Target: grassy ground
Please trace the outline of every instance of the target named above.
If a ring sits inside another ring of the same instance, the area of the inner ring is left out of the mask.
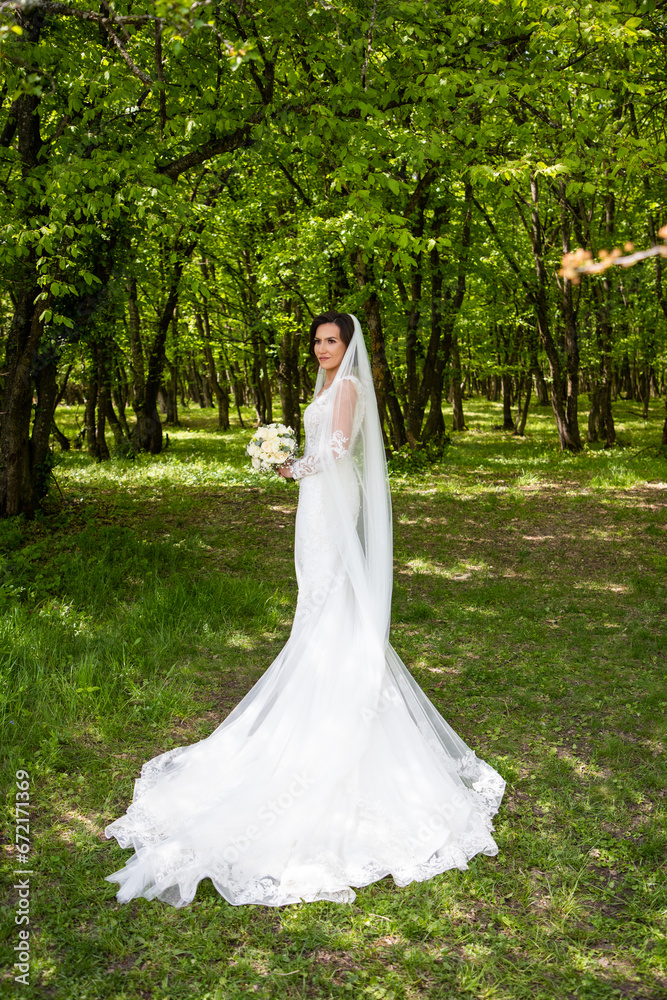
[[[667,995],[667,923],[665,885],[665,619],[667,588],[667,461],[645,447],[659,441],[662,402],[656,401],[647,427],[632,403],[616,405],[621,448],[573,457],[558,454],[550,411],[532,410],[524,441],[490,429],[500,419],[500,406],[471,399],[465,408],[470,431],[456,436],[442,463],[420,474],[394,468],[395,559],[394,645],[437,707],[469,744],[508,779],[508,789],[497,823],[498,857],[474,859],[469,869],[398,890],[390,879],[361,890],[352,906],[319,903],[282,908],[230,907],[204,882],[192,906],[180,911],[144,899],[121,907],[105,877],[130,855],[103,838],[102,828],[126,808],[140,765],[159,752],[206,736],[267,667],[288,637],[296,596],[292,559],[296,485],[248,476],[242,449],[250,431],[216,432],[213,414],[190,410],[163,456],[95,465],[82,453],[63,455],[48,512],[30,524],[0,521],[0,666],[7,886],[13,885],[14,772],[25,767],[31,779],[31,986],[11,982],[17,893],[9,890],[3,908],[3,995],[64,1000],[236,1000],[240,997],[534,1000],[657,1000]],[[71,434],[78,413],[64,408],[58,420]]]

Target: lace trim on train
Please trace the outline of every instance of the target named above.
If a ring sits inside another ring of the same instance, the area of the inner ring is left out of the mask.
[[[376,860],[370,860],[358,867],[344,864],[332,854],[314,856],[304,865],[287,865],[280,877],[243,870],[240,858],[228,863],[218,859],[200,857],[194,849],[170,844],[164,827],[158,832],[159,817],[143,808],[142,799],[165,773],[178,767],[177,761],[186,748],[176,748],[146,763],[135,785],[135,799],[124,816],[106,828],[106,835],[115,837],[122,847],[133,846],[138,853],[126,866],[108,879],[120,883],[119,898],[123,899],[123,887],[127,882],[129,898],[142,895],[149,899],[157,897],[175,907],[185,906],[194,898],[199,880],[209,877],[221,895],[235,905],[254,903],[278,906],[296,902],[322,900],[349,902],[356,898],[352,886],[363,886],[391,874],[398,886],[425,880],[452,868],[466,869],[469,859],[478,854],[496,855],[497,847],[492,835],[492,817],[497,810],[504,790],[504,780],[471,750],[463,758],[449,760],[464,786],[463,795],[475,805],[467,828],[454,836],[446,820],[447,810],[440,811],[445,819],[441,826],[443,842],[427,859],[419,858],[419,831],[405,831],[399,817],[378,810],[374,803],[362,803],[359,814],[360,827],[384,832],[383,843],[378,843],[377,854],[396,859],[390,867]],[[145,846],[151,849],[142,857]]]
[[[280,906],[301,901],[328,900],[338,902],[351,902],[356,895],[352,886],[364,886],[391,874],[397,885],[404,886],[416,881],[424,881],[449,869],[466,870],[470,859],[477,854],[496,855],[498,848],[491,834],[491,823],[488,817],[488,828],[479,824],[452,843],[448,843],[450,835],[446,833],[443,843],[426,859],[419,859],[417,850],[410,851],[409,842],[404,843],[402,859],[390,865],[372,859],[357,867],[343,864],[340,859],[329,853],[310,858],[307,864],[287,864],[281,876],[245,872],[237,860],[231,863],[199,857],[192,848],[174,848],[168,844],[152,846],[149,858],[143,859],[138,855],[123,869],[107,878],[120,884],[119,899],[123,899],[123,886],[127,884],[129,897],[158,898],[175,907],[187,906],[194,898],[199,880],[209,877],[221,895],[234,905],[257,904]],[[389,832],[386,843],[379,846],[378,855],[395,853],[397,843],[404,833],[400,828]],[[130,839],[151,843],[144,832]],[[368,821],[377,823],[377,816],[371,815]],[[107,829],[113,833],[119,822]]]
[[[482,811],[491,815],[495,815],[499,808],[505,791],[506,782],[495,769],[478,757],[472,749],[465,756],[458,759],[456,767],[457,773],[468,788],[478,799]]]

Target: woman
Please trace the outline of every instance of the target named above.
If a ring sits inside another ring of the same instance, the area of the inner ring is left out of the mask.
[[[496,854],[491,821],[502,799],[505,781],[462,742],[427,699],[388,642],[392,580],[391,506],[383,442],[367,353],[358,320],[345,314],[326,313],[313,320],[310,351],[321,363],[313,401],[305,410],[306,454],[279,469],[281,475],[301,480],[294,552],[300,594],[290,639],[266,673],[211,736],[195,745],[170,751],[145,764],[127,814],[106,828],[106,835],[136,850],[123,869],[107,878],[120,884],[119,901],[145,895],[181,907],[193,899],[198,881],[208,876],[229,903],[278,905],[323,899],[350,903],[357,888],[391,874],[398,885],[425,879],[452,867],[464,869],[473,854]]]

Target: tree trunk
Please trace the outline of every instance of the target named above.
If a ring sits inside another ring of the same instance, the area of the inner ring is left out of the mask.
[[[138,305],[136,280],[131,278],[128,287],[128,313],[129,317],[128,328],[132,361],[133,391],[135,401],[142,398],[145,391],[145,366],[141,332],[141,321]]]
[[[512,413],[512,407],[513,403],[512,394],[512,384],[511,375],[507,372],[503,372],[501,376],[503,403],[503,430],[508,431],[515,431],[515,422]]]
[[[201,377],[195,359],[193,352],[190,361],[190,380],[191,392],[193,400],[200,408],[205,408],[205,402]]]
[[[407,443],[407,436],[402,412],[396,394],[393,377],[387,361],[384,334],[381,320],[379,299],[373,286],[373,276],[372,269],[364,259],[364,253],[359,248],[355,255],[355,270],[358,287],[364,295],[363,308],[368,328],[371,347],[371,360],[373,379],[381,422],[388,418],[390,438],[394,448],[398,449]]]
[[[443,284],[443,276],[439,251],[436,245],[431,252],[431,330],[424,367],[424,374],[422,380],[422,393],[428,392],[429,409],[421,436],[421,441],[434,441],[440,444],[446,437],[446,428],[442,410],[442,400],[444,372],[450,360],[451,336],[444,331],[442,302]]]
[[[203,401],[203,408],[213,408],[213,397],[214,391],[209,377],[206,372],[200,374],[201,389]]]
[[[178,414],[178,393],[177,374],[175,370],[170,368],[170,375],[169,380],[166,386],[166,424],[169,426],[180,426],[180,422]]]
[[[601,289],[599,283],[594,286],[598,292],[598,312],[597,317],[598,339],[601,355],[600,365],[601,379],[599,398],[599,405],[601,420],[606,440],[605,447],[612,447],[615,443],[616,435],[612,407],[612,395],[614,378],[612,352],[612,333],[610,319],[612,284],[610,274],[606,270]],[[613,194],[609,194],[606,199],[606,232],[609,237],[613,236],[614,226],[615,202]]]
[[[429,414],[422,435],[422,441],[431,440],[442,441],[445,433],[445,427],[442,415],[442,395],[446,372],[452,376],[452,382],[456,381],[453,373],[458,372],[458,384],[453,396],[453,429],[460,431],[465,429],[462,401],[461,382],[461,365],[458,339],[455,332],[455,324],[466,294],[466,275],[471,236],[470,222],[471,218],[472,186],[466,182],[460,247],[455,288],[442,294],[443,278],[440,257],[437,245],[431,250],[432,299],[431,335],[425,360],[421,391],[421,400],[423,406],[428,395],[430,402]],[[449,218],[448,209],[444,208],[436,209],[433,231],[439,234]]]
[[[229,411],[231,398],[229,374],[224,363],[224,358],[221,353],[218,357],[218,366],[217,370],[222,374],[223,378],[219,383],[222,394],[222,398],[218,400],[218,408],[219,426],[225,430],[229,430],[231,425],[230,422]]]
[[[131,439],[131,432],[126,418],[124,401],[124,396],[120,392],[114,391],[112,393],[112,401],[114,402],[117,409],[117,415],[118,421],[122,429],[124,439],[129,442]]]
[[[631,368],[628,354],[626,350],[622,359],[619,379],[620,387],[620,391],[624,392],[627,400],[634,400],[637,396],[635,389],[635,381],[634,372]]]
[[[525,434],[525,430],[531,397],[532,387],[532,378],[530,372],[523,381],[525,392],[525,398],[522,409],[517,414],[516,428],[514,432],[515,436],[523,437]]]
[[[113,403],[116,408],[118,421],[122,429],[124,439],[129,442],[131,435],[125,413],[129,394],[128,389],[127,377],[123,365],[117,361],[116,364],[116,377],[114,386],[112,387],[111,398]]]
[[[51,431],[56,438],[62,451],[70,451],[70,440],[60,430],[57,426],[55,420],[55,411],[66,393],[68,380],[73,366],[70,364],[65,374],[62,385],[58,391],[53,405],[54,413],[54,417],[52,421]]]
[[[251,376],[251,386],[257,421],[259,425],[265,425],[272,422],[272,410],[270,404],[270,399],[266,398],[263,365],[262,337],[254,322],[251,328],[252,361]]]
[[[156,454],[161,452],[163,443],[162,425],[157,408],[157,396],[159,391],[166,358],[166,340],[168,331],[178,300],[178,283],[183,267],[183,263],[177,263],[167,299],[158,323],[156,334],[150,352],[147,375],[144,387],[143,398],[135,398],[134,407],[137,422],[132,433],[132,442],[138,450]]]
[[[546,392],[546,386],[539,367],[538,356],[538,347],[537,338],[532,328],[529,334],[528,352],[529,364],[528,373],[523,381],[524,389],[526,393],[526,397],[521,415],[517,415],[517,425],[516,436],[524,436],[532,393],[534,386],[541,384]],[[535,389],[536,395],[539,395]]]
[[[259,339],[260,353],[260,373],[263,396],[265,400],[266,412],[266,422],[270,424],[273,420],[273,412],[272,407],[273,403],[271,386],[268,371],[268,367],[266,351],[266,344],[264,338],[260,335]]]
[[[37,402],[30,443],[30,454],[32,465],[35,496],[40,500],[47,494],[53,461],[50,446],[50,434],[55,411],[58,392],[55,362],[50,361],[37,372],[35,377]]]
[[[202,342],[204,354],[208,369],[208,379],[216,397],[218,408],[218,428],[222,430],[228,430],[230,426],[229,419],[229,390],[227,384],[221,385],[218,379],[213,353],[210,344],[210,328],[208,310],[204,307],[203,319],[200,313],[195,313],[195,320]]]
[[[299,360],[299,348],[301,336],[302,316],[301,308],[299,303],[293,303],[289,299],[284,302],[284,310],[287,316],[294,314],[294,329],[286,324],[280,343],[279,361],[277,367],[282,415],[282,422],[296,431],[297,443],[301,440],[301,413],[299,401],[300,395]]]
[[[467,429],[465,423],[463,409],[461,367],[460,353],[457,334],[453,329],[451,337],[451,361],[450,366],[452,398],[453,418],[453,431],[461,432]]]
[[[589,392],[589,407],[587,437],[588,442],[591,443],[598,441],[599,431],[600,416],[599,405],[599,388],[595,381],[591,378]]]
[[[97,374],[97,417],[95,427],[95,434],[97,449],[97,456],[99,461],[106,461],[110,459],[110,455],[105,436],[105,427],[108,409],[111,405],[109,397],[108,378],[105,362],[105,344],[98,342],[95,347]]]
[[[99,461],[106,461],[110,459],[110,453],[106,442],[105,433],[106,417],[107,407],[110,403],[107,398],[104,386],[98,394],[98,401],[96,425],[96,436]]]
[[[615,444],[616,436],[612,405],[612,384],[613,380],[611,370],[611,363],[609,355],[605,351],[602,361],[602,381],[600,386],[599,395],[600,425],[605,438],[605,447],[611,447]]]
[[[649,411],[651,392],[651,378],[650,367],[645,361],[639,382],[640,394],[643,404],[642,416],[644,420],[648,420],[649,416]]]
[[[578,450],[582,448],[578,424],[578,408],[580,359],[578,333],[578,311],[574,303],[572,282],[564,276],[560,287],[562,312],[565,324],[566,376],[566,421],[573,439],[578,443]],[[559,190],[561,197],[561,234],[563,255],[569,254],[571,249],[571,217],[566,201],[566,191],[564,182],[559,179]]]
[[[662,280],[663,268],[663,258],[659,256],[654,257],[655,265],[655,288],[658,301],[665,317],[667,318],[667,296],[664,291]],[[663,425],[661,439],[661,445],[667,449],[667,392],[665,392],[665,419]],[[652,243],[655,245],[657,241],[657,236],[655,222],[650,212],[648,218],[649,233]]]
[[[170,426],[179,426],[178,407],[178,363],[175,361],[173,365],[167,362],[169,374],[169,378],[165,385],[166,397],[166,424]]]
[[[98,394],[97,365],[93,362],[91,364],[86,393],[86,404],[84,414],[84,424],[87,450],[90,457],[100,461],[97,443],[95,414],[97,406]]]
[[[534,357],[534,361],[531,355],[531,369],[533,373],[533,383],[539,406],[548,406],[550,403],[549,391],[537,358],[537,350],[535,350]]]
[[[397,284],[400,292],[407,321],[405,347],[406,367],[405,388],[406,432],[411,447],[415,447],[421,432],[424,409],[418,370],[418,350],[419,344],[418,329],[421,312],[422,284],[422,255],[419,251],[412,271],[409,294],[399,275],[397,275]],[[413,235],[420,239],[423,235],[426,198],[422,197],[419,202],[417,220],[416,224],[413,228]]]
[[[52,424],[52,432],[56,438],[62,451],[69,451],[71,447],[70,441],[63,432],[60,431],[54,420]]]
[[[132,444],[140,450],[156,454],[161,453],[163,441],[161,421],[156,404],[151,411],[146,405],[135,411],[136,423],[132,433]]]
[[[126,437],[122,426],[116,414],[110,394],[106,401],[106,418],[110,425],[114,437],[114,441],[116,448],[120,448],[129,442],[129,435]]]
[[[245,402],[244,390],[245,384],[240,367],[236,361],[228,361],[228,367],[230,373],[235,406],[241,429],[245,427],[241,411],[241,407]]]
[[[189,396],[186,399],[186,391],[187,387],[184,372],[177,369],[178,393],[179,391],[180,403],[182,408],[188,408]]]
[[[33,426],[33,438],[38,423],[38,439],[31,441],[30,428],[33,398],[33,364],[43,332],[43,322],[40,317],[50,301],[37,301],[41,290],[38,280],[37,261],[32,250],[12,275],[14,311],[6,342],[4,368],[4,383],[0,405],[0,516],[32,515],[48,488],[48,478],[43,474],[57,388],[50,402],[46,386],[48,377],[45,370],[37,377],[42,385],[39,420]],[[11,105],[2,141],[7,146],[16,134],[18,141],[18,161],[27,186],[23,219],[26,230],[34,229],[36,219],[40,218],[41,188],[37,174],[43,143],[41,138],[39,108],[41,96],[23,91]],[[37,46],[44,23],[43,12],[26,9],[16,15],[22,28],[21,39],[30,46]],[[43,412],[50,404],[52,413]]]
[[[561,450],[580,451],[582,448],[577,421],[571,421],[572,413],[566,401],[563,389],[563,372],[557,348],[552,336],[549,320],[547,292],[547,277],[543,257],[541,222],[539,214],[539,194],[536,176],[531,175],[531,242],[537,277],[537,284],[531,295],[535,307],[538,329],[550,366],[552,382],[551,391],[551,399],[559,436]]]

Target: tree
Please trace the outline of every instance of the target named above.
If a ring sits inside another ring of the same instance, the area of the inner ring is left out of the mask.
[[[660,41],[663,0],[635,0],[621,11],[615,2],[574,0],[566,10],[541,4],[403,3],[396,9],[357,0],[345,5],[208,1],[195,7],[176,0],[137,10],[127,2],[98,9],[36,0],[29,4],[7,3],[0,9],[0,52],[7,70],[0,110],[0,156],[3,166],[0,297],[5,335],[0,436],[0,513],[32,512],[47,488],[51,460],[49,442],[62,367],[86,368],[89,449],[101,461],[109,452],[104,430],[153,454],[163,447],[158,401],[164,398],[172,422],[187,363],[203,392],[215,395],[223,428],[231,391],[237,408],[251,398],[259,421],[271,420],[273,395],[279,394],[284,418],[299,426],[299,404],[310,389],[303,328],[325,305],[357,312],[365,322],[387,445],[418,447],[444,438],[443,394],[451,396],[453,429],[465,429],[464,387],[504,394],[506,429],[525,430],[531,386],[551,401],[561,448],[581,449],[578,415],[582,384],[589,394],[589,433],[613,445],[613,401],[619,390],[641,393],[647,414],[649,393],[659,391],[667,321],[659,260],[651,282],[658,296],[644,294],[648,277],[622,281],[610,273],[584,289],[557,273],[563,253],[640,240],[663,224],[667,152],[660,100],[665,74]],[[125,404],[133,406],[135,427],[126,425]]]

